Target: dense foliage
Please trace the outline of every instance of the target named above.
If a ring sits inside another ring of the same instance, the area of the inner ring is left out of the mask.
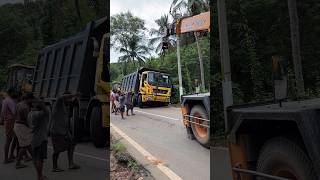
[[[227,8],[229,40],[234,99],[235,104],[271,100],[273,99],[273,86],[271,66],[271,57],[277,54],[288,61],[289,99],[298,99],[295,82],[293,61],[291,49],[290,21],[287,1],[265,0],[255,0],[251,1],[237,0],[229,0],[226,4]],[[319,68],[320,40],[319,36],[320,32],[320,5],[318,1],[314,0],[307,0],[301,1],[297,0],[300,34],[301,58],[306,96],[301,98],[308,98],[319,97],[320,73]],[[224,126],[222,108],[222,93],[220,72],[219,43],[219,35],[218,27],[213,24],[212,31],[212,57],[211,69],[213,74],[211,84],[211,91],[214,101],[212,111],[215,128],[221,133]],[[213,3],[213,21],[217,26],[217,4]]]
[[[106,2],[102,0],[97,1],[98,6],[91,6],[87,0],[78,0],[79,11],[81,16],[81,19],[77,13],[75,5],[75,0],[39,0],[35,1],[32,1],[26,4],[19,3],[17,4],[6,4],[0,7],[0,38],[1,42],[0,47],[0,88],[5,83],[6,77],[6,68],[9,64],[16,63],[21,63],[29,65],[34,65],[39,50],[46,46],[73,35],[83,30],[87,23],[92,20],[98,19],[106,15]]]

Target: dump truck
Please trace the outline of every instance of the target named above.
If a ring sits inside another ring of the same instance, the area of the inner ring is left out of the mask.
[[[35,96],[43,98],[49,109],[52,109],[53,105],[59,96],[65,92],[78,93],[82,95],[74,101],[71,109],[72,115],[70,119],[70,129],[73,137],[77,139],[90,136],[95,146],[99,147],[103,147],[107,145],[109,141],[109,95],[110,91],[109,62],[109,38],[108,34],[110,25],[106,17],[96,21],[92,21],[87,24],[85,30],[72,37],[63,40],[55,44],[46,47],[41,50],[37,59],[33,78],[32,91]]]
[[[13,64],[9,66],[8,67],[8,74],[6,84],[4,88],[3,87],[3,91],[13,88],[15,91],[20,97],[25,94],[32,91],[32,82],[34,66],[30,66],[22,64]]]
[[[288,64],[284,59],[277,56],[270,57],[271,60],[274,85],[274,100],[258,103],[252,103],[237,105],[233,105],[232,98],[232,86],[228,39],[228,31],[225,0],[218,0],[219,33],[223,83],[223,94],[225,113],[226,135],[232,173],[234,180],[252,180],[256,179],[263,180],[271,179],[276,180],[313,180],[320,179],[320,145],[319,141],[320,137],[320,99],[313,99],[305,100],[301,99],[289,101],[287,97],[287,68]],[[293,25],[297,20],[298,16],[290,16],[291,25],[290,29],[291,33],[292,57],[294,61],[300,55],[298,33],[298,24]],[[219,173],[220,169],[213,169],[213,179]],[[218,164],[214,167],[218,166],[222,163],[213,161],[212,164]]]
[[[209,147],[210,143],[210,94],[209,92],[195,93],[197,94],[182,95],[182,82],[181,69],[178,69],[180,76],[179,81],[181,101],[181,108],[183,119],[183,123],[186,128],[186,130],[189,139],[195,139],[202,145],[207,148]],[[176,35],[177,39],[177,48],[178,60],[179,62],[180,55],[179,38],[181,34],[193,32],[201,32],[210,30],[210,12],[204,12],[197,15],[186,17],[181,18],[175,23],[167,31],[167,36]],[[200,63],[200,69],[203,69],[203,64]],[[166,48],[167,47],[165,42],[164,44]],[[201,82],[204,83],[204,78]]]
[[[134,93],[133,103],[141,108],[146,105],[151,104],[159,103],[167,105],[170,103],[171,93],[172,87],[169,74],[164,71],[147,68],[142,68],[130,74],[124,76],[121,83],[121,90],[125,93],[130,92]]]

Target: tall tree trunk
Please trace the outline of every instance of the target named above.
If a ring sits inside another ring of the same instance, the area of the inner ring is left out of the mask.
[[[204,90],[205,88],[204,70],[203,66],[203,62],[201,50],[198,37],[198,32],[194,32],[194,34],[196,41],[197,46],[198,54],[200,69],[201,85],[201,89]]]
[[[303,97],[305,93],[304,88],[304,82],[302,72],[301,58],[300,49],[300,43],[299,26],[299,22],[297,10],[297,1],[295,0],[288,0],[288,8],[290,19],[291,40],[292,46],[292,54],[294,66],[296,83],[298,97]]]

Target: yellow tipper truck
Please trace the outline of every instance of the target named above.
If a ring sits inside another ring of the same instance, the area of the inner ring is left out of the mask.
[[[121,90],[125,93],[130,92],[134,92],[134,104],[139,106],[141,109],[144,105],[158,103],[167,105],[170,103],[171,93],[172,87],[170,79],[169,74],[163,71],[146,68],[142,68],[137,71],[133,73],[127,75],[123,77],[121,85]]]
[[[59,95],[66,91],[73,93],[80,92],[82,95],[73,102],[72,115],[70,122],[70,128],[73,136],[78,139],[89,135],[95,146],[100,147],[106,146],[109,141],[109,124],[110,120],[109,109],[110,79],[109,72],[109,38],[108,34],[109,30],[109,19],[104,18],[88,23],[86,29],[74,36],[44,48],[39,53],[34,73],[32,91],[34,95],[43,98],[50,109]]]

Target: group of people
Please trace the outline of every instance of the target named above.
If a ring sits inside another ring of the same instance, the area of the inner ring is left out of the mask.
[[[6,96],[2,102],[1,113],[0,119],[1,118],[4,126],[6,139],[4,147],[4,164],[8,164],[12,162],[16,161],[15,167],[18,169],[27,167],[28,166],[21,161],[29,161],[33,160],[37,175],[37,180],[44,180],[48,179],[43,173],[43,169],[44,161],[47,157],[48,136],[50,133],[53,147],[53,156],[52,154],[53,165],[52,172],[60,172],[65,171],[58,166],[58,159],[60,152],[68,151],[69,169],[77,169],[81,168],[73,162],[73,156],[76,143],[72,136],[68,125],[69,123],[69,110],[74,98],[80,95],[67,92],[58,97],[53,107],[51,117],[50,116],[49,110],[41,99],[34,97],[32,93],[26,94],[19,98],[13,89],[9,89],[6,94]],[[51,122],[49,124],[49,118],[51,118]]]
[[[121,117],[124,121],[124,113],[126,109],[126,115],[129,116],[129,110],[131,110],[131,115],[135,115],[133,112],[134,105],[133,104],[133,92],[129,92],[125,93],[119,89],[115,90],[112,90],[111,95],[111,99],[112,107],[112,113],[115,113],[116,116],[120,111]]]

